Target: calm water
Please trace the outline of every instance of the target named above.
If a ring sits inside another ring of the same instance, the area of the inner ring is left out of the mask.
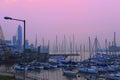
[[[28,75],[31,75],[33,77],[37,77],[37,80],[47,79],[46,80],[48,79],[49,80],[87,80],[83,78],[85,77],[80,76],[82,77],[68,77],[64,75],[63,74],[61,69],[56,69],[58,70],[46,70],[39,72],[29,72]]]
[[[27,75],[31,74],[34,78],[35,77],[37,76],[37,79],[40,80],[42,79],[40,78],[44,79],[43,78],[51,80],[86,80],[85,76],[86,77],[87,77],[86,74],[78,74],[78,76],[76,77],[70,77],[63,75],[62,70],[63,69],[59,69],[55,70],[46,70],[39,72],[31,72]],[[87,53],[83,53],[82,52],[81,56],[77,56],[73,56],[66,58],[69,60],[71,58],[75,60],[80,61],[81,59],[81,57],[82,55],[82,60],[87,59],[89,57],[89,53],[85,52]],[[80,54],[80,53],[79,52],[79,54]]]
[[[49,80],[88,80],[85,78],[89,76],[90,75],[82,74],[78,74],[78,76],[76,77],[68,77],[64,75],[63,76],[62,70],[63,69],[59,68],[55,70],[43,70],[39,72],[31,71],[27,72],[26,76],[37,79],[38,80],[44,80],[42,79]],[[0,68],[0,72],[13,72],[13,67],[8,68],[8,67],[2,65]],[[76,56],[72,57],[67,58],[69,59],[71,58],[78,61],[80,61],[81,60],[81,56]],[[86,59],[89,57],[89,53],[84,53],[86,54],[82,54],[82,60]],[[21,72],[16,72],[14,73],[18,76],[19,74],[19,76],[23,76],[23,73]],[[92,76],[95,77],[97,76]]]
[[[39,72],[33,72],[35,73],[31,72],[31,73],[35,74],[33,75],[38,77],[38,80],[41,80],[41,78],[45,78],[51,80],[86,80],[85,76],[86,77],[87,77],[86,74],[78,74],[78,76],[76,77],[70,77],[63,75],[62,71],[61,67],[60,69],[54,70],[46,70]],[[81,56],[74,56],[66,58],[69,60],[71,58],[75,60],[80,61],[81,59]],[[85,57],[82,57],[82,60],[87,59],[89,57],[89,53],[84,53],[86,54],[82,53],[83,54],[81,55]]]

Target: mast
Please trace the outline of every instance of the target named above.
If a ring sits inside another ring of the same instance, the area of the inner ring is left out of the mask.
[[[42,41],[43,39],[43,44],[42,48],[43,54],[45,50],[44,49],[45,45],[44,44],[44,36],[43,38]]]
[[[37,51],[37,33],[36,36],[35,45],[36,53]]]
[[[107,55],[108,53],[108,49],[107,38],[105,41],[105,49]]]
[[[74,55],[74,50],[75,46],[74,45],[75,45],[74,41],[75,43],[74,37],[74,33],[73,35],[73,47],[72,51]],[[73,59],[74,61],[74,57],[73,55]]]
[[[85,59],[85,44],[83,48],[84,56],[84,61]]]
[[[80,44],[80,61],[82,61],[82,46]]]
[[[111,54],[111,50],[110,49],[111,43],[109,41],[109,54]]]
[[[74,33],[73,35],[73,54],[74,52]]]
[[[90,67],[91,56],[92,56],[91,51],[91,40],[89,36],[89,55],[90,53],[89,58],[90,56],[89,61],[89,65]]]
[[[56,34],[56,53],[58,53],[58,38]]]
[[[50,40],[48,40],[48,51],[50,54]]]
[[[116,46],[116,32],[114,32],[114,41],[113,41],[115,48]]]
[[[78,54],[78,48],[77,43],[75,47],[76,51],[76,54]],[[78,60],[76,55],[75,61],[77,61]]]
[[[72,43],[70,38],[70,54],[72,54]],[[71,55],[70,56],[70,60],[72,60]]]
[[[116,32],[114,32],[114,36],[113,47],[114,45],[113,50],[115,52],[112,52],[116,54],[117,50],[116,41]]]
[[[91,61],[92,54],[91,49],[91,40],[89,36],[89,55],[90,53],[89,58],[90,56],[89,61],[89,67],[91,67],[90,63]]]
[[[66,36],[64,34],[64,51],[66,55]]]
[[[58,48],[58,52],[61,53],[61,44],[59,42]]]
[[[98,53],[98,41],[96,36],[95,41],[95,54]]]

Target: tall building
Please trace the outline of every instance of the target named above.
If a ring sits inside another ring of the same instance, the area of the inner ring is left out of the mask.
[[[37,33],[36,36],[35,45],[35,49],[37,52]]]
[[[28,49],[29,47],[29,41],[27,40],[25,40],[25,48]]]
[[[23,51],[22,50],[22,28],[19,24],[18,29],[18,34],[17,47],[19,52]]]
[[[16,36],[13,36],[13,40],[12,38],[13,42],[13,44],[16,48],[16,43],[17,41]]]

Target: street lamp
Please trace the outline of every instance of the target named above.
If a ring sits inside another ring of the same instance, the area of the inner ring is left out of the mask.
[[[9,17],[4,17],[4,19],[9,20],[13,20],[20,21],[24,23],[24,48],[23,46],[24,52],[24,80],[25,80],[25,63],[26,59],[25,48],[25,41],[26,29],[26,21],[25,20],[17,19]]]

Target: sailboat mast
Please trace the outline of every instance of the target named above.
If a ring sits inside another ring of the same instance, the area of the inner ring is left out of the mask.
[[[58,53],[58,38],[56,34],[56,53]]]
[[[95,54],[98,53],[98,41],[96,36],[95,41]]]
[[[92,55],[91,52],[91,41],[89,36],[89,48],[90,60]]]
[[[116,32],[114,32],[114,46],[116,46]]]
[[[80,44],[80,63],[82,60],[82,46]]]
[[[107,55],[108,53],[108,49],[107,46],[108,48],[107,40],[106,38],[105,43],[105,50]]]
[[[50,40],[48,40],[48,52],[50,52]]]
[[[114,39],[113,44],[114,48],[113,53],[117,54],[115,53],[117,53],[116,47],[117,49],[116,42],[116,32],[114,32]]]
[[[109,54],[111,54],[111,50],[110,49],[111,43],[109,41]]]
[[[75,46],[74,34],[73,35],[73,48],[72,51],[74,55],[74,44]],[[73,59],[74,61],[74,57],[73,55]]]
[[[85,44],[83,48],[84,54],[84,61],[85,59]]]
[[[36,36],[35,45],[36,53],[37,51],[37,33]]]
[[[72,45],[71,38],[69,38],[70,42],[70,54],[72,54]],[[70,60],[72,60],[71,55],[70,56]]]
[[[66,38],[64,34],[64,52],[66,55]]]
[[[89,61],[89,67],[92,67],[90,65],[92,53],[91,55],[91,40],[89,36],[89,55],[90,53],[89,58],[90,56]]]
[[[43,47],[42,45],[43,49],[42,47],[43,53],[45,51],[44,48],[45,47],[44,42],[44,36],[43,39]]]
[[[74,52],[74,33],[73,35],[73,54]]]

